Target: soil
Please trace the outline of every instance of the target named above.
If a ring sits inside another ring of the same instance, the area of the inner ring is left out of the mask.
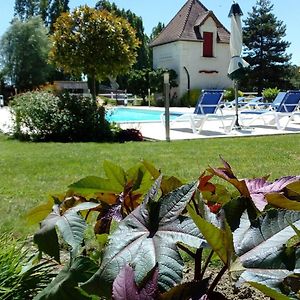
[[[229,300],[249,299],[250,300],[269,300],[271,299],[259,291],[246,284],[242,285],[241,287],[237,288],[232,281],[227,271],[222,277],[219,283],[214,290],[222,294]],[[208,267],[204,277],[211,277],[213,280],[220,270],[220,269],[216,267]],[[184,271],[184,281],[188,281],[193,279],[193,266],[186,266],[186,268]]]

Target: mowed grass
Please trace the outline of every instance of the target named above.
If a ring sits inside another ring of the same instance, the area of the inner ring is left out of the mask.
[[[228,161],[239,178],[249,178],[263,176],[270,173],[270,180],[286,175],[300,175],[300,135],[291,135],[238,138],[206,139],[186,141],[158,142],[132,142],[123,144],[111,143],[39,143],[21,142],[9,139],[5,136],[0,135],[0,202],[1,216],[0,220],[1,232],[10,229],[22,235],[31,234],[37,228],[29,227],[25,221],[25,216],[28,211],[35,206],[46,201],[49,195],[66,191],[68,185],[88,175],[105,176],[102,167],[103,160],[109,160],[127,169],[144,159],[149,160],[166,175],[173,175],[190,181],[194,180],[209,166],[221,166],[219,155]]]

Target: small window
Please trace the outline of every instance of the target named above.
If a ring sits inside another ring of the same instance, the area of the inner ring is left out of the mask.
[[[213,57],[213,33],[211,32],[203,32],[203,56],[206,57]]]

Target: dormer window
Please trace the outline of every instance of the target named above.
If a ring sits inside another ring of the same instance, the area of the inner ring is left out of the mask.
[[[211,32],[203,32],[203,57],[213,57],[213,33]]]

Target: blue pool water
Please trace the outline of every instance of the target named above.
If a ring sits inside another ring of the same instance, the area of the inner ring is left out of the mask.
[[[160,117],[163,112],[164,111],[145,109],[138,109],[121,107],[119,108],[114,108],[110,110],[107,111],[106,118],[109,122],[114,122],[118,123],[127,122],[158,122],[160,121]],[[170,118],[171,120],[181,115],[180,113],[170,113]]]

